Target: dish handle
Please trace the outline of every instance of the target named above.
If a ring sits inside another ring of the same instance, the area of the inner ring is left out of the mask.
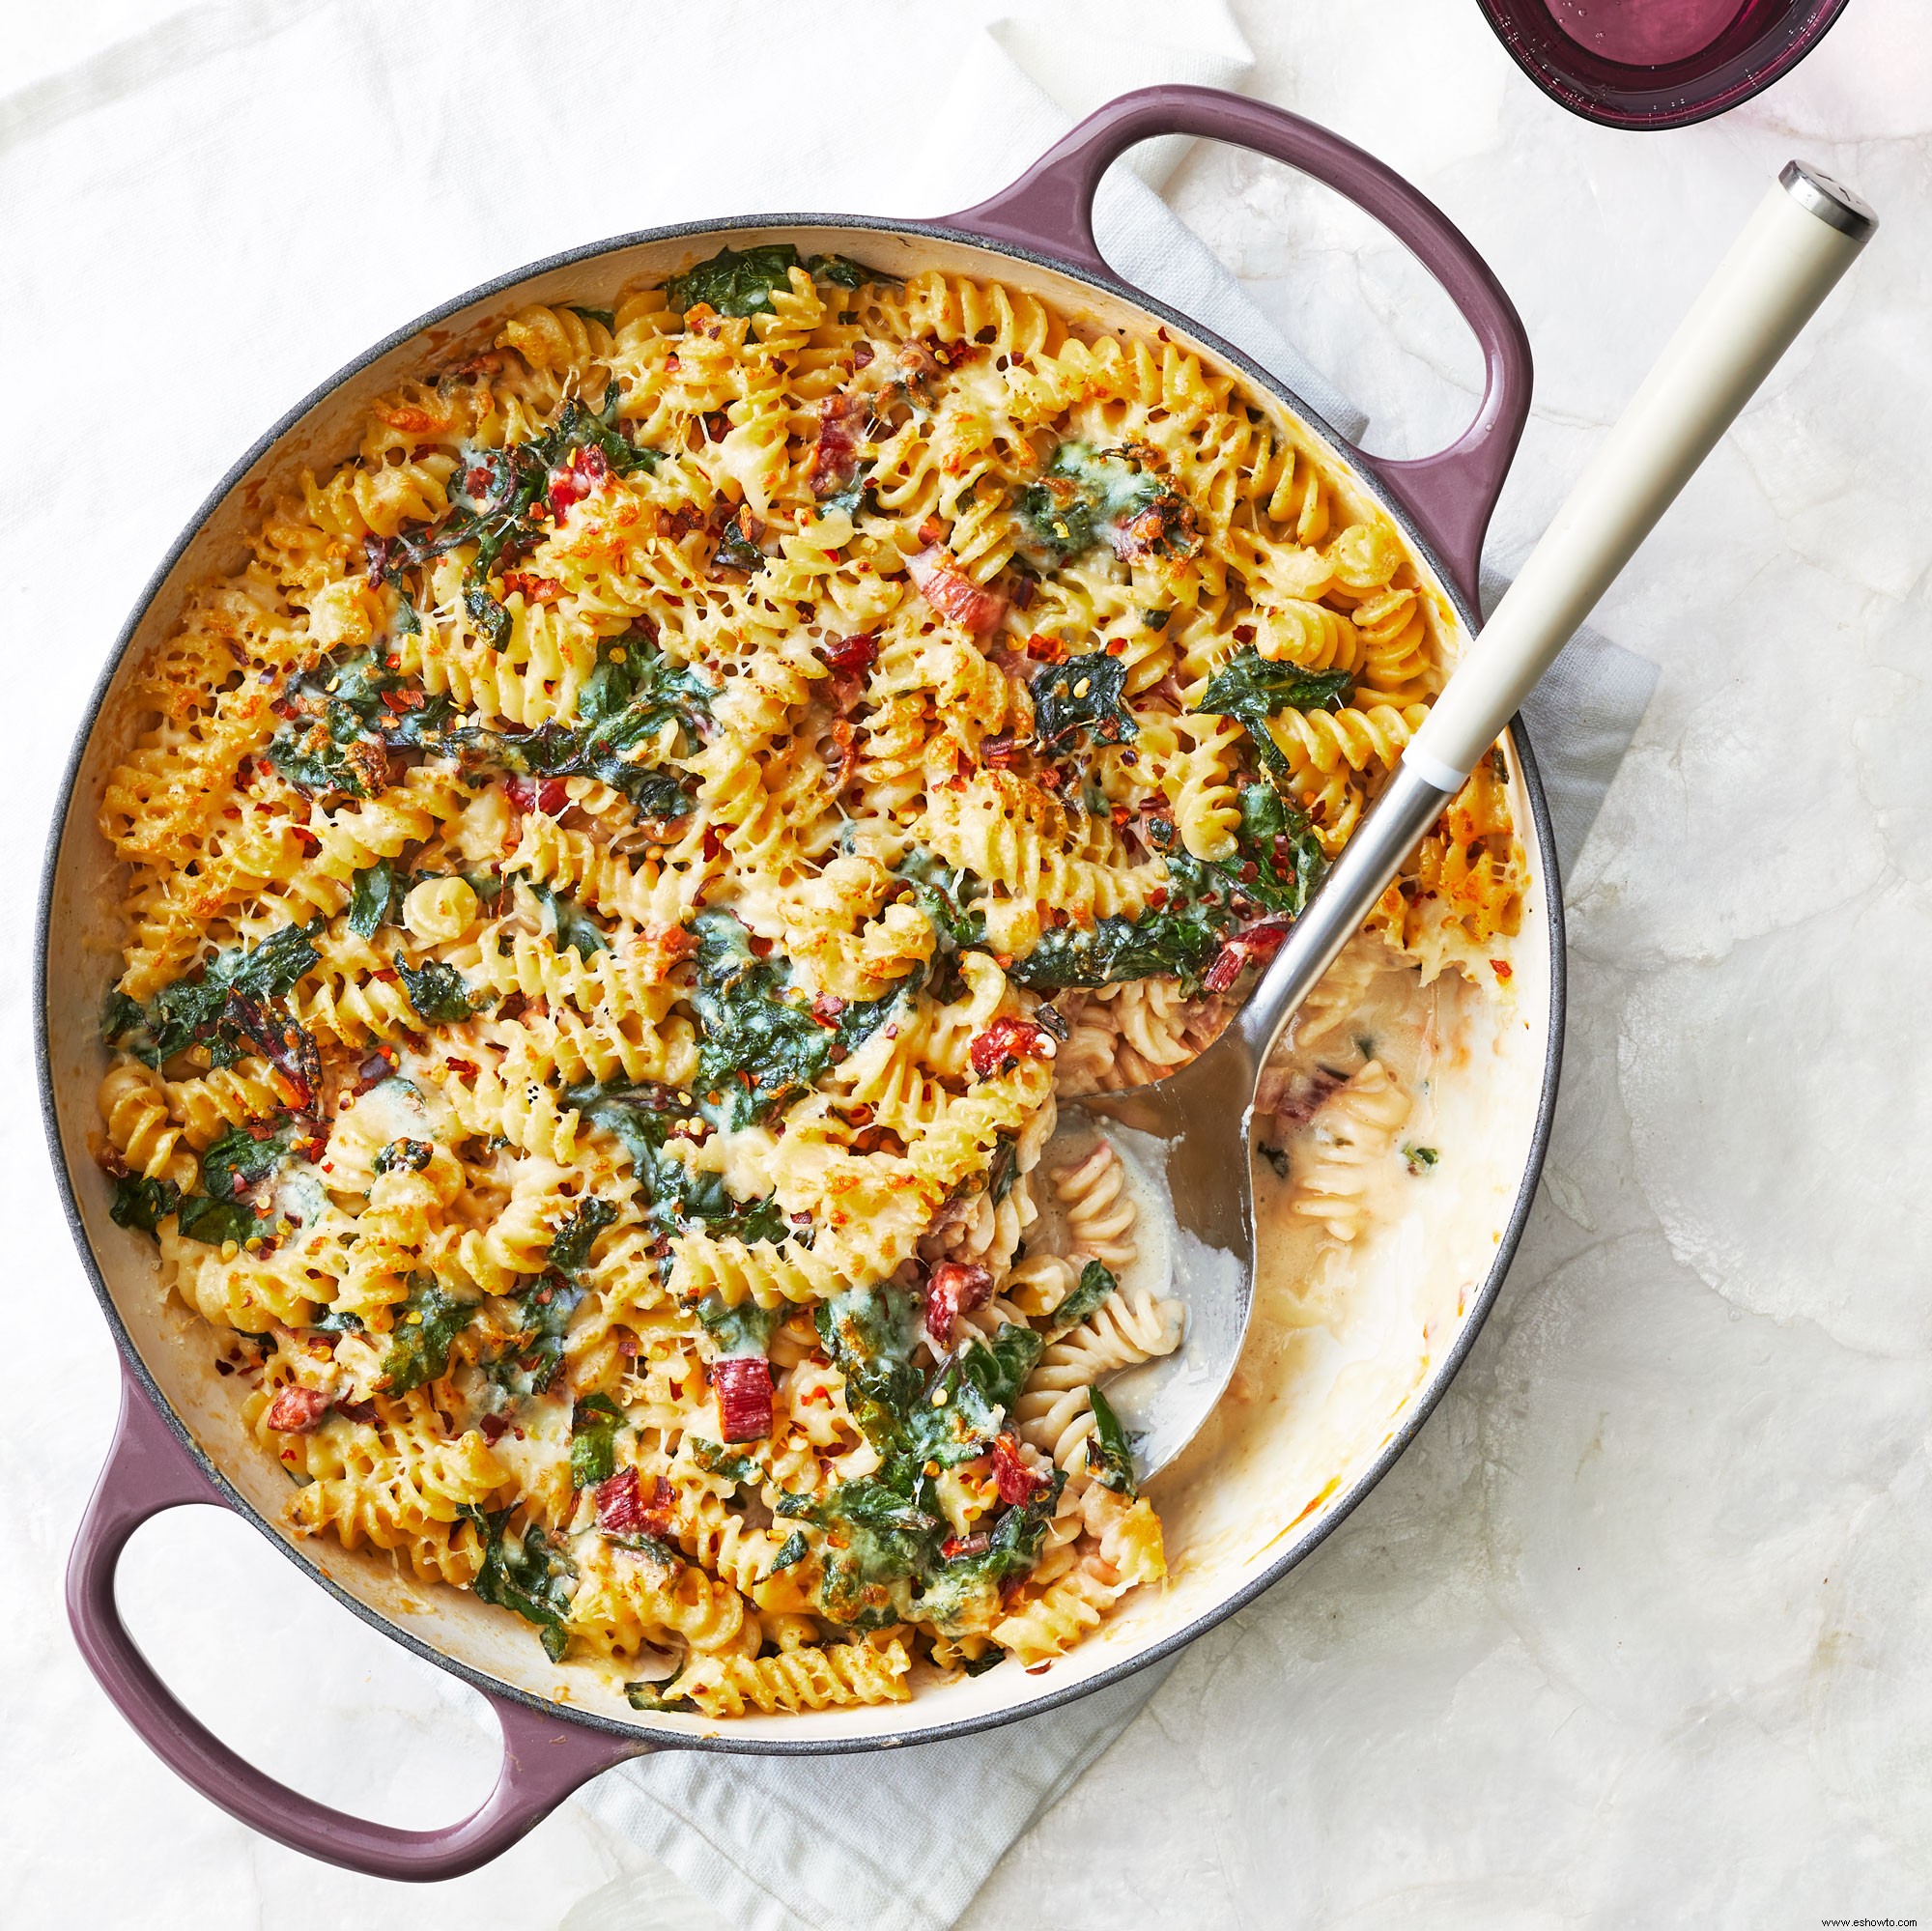
[[[1475,417],[1453,444],[1431,456],[1406,461],[1351,454],[1403,504],[1474,609],[1483,540],[1527,417],[1533,382],[1529,343],[1514,305],[1478,251],[1438,208],[1404,178],[1355,145],[1284,109],[1218,90],[1179,84],[1151,87],[1119,97],[1082,122],[1012,185],[974,208],[942,218],[940,223],[1060,259],[1138,296],[1099,254],[1091,222],[1094,194],[1109,166],[1124,152],[1150,138],[1176,133],[1228,141],[1283,161],[1342,193],[1389,229],[1435,277],[1476,335],[1485,360],[1485,388]]]
[[[543,1715],[519,1701],[485,1691],[501,1730],[502,1761],[494,1789],[471,1816],[428,1832],[397,1829],[340,1812],[279,1783],[239,1756],[188,1713],[150,1666],[120,1617],[113,1585],[118,1559],[134,1529],[154,1516],[179,1506],[226,1502],[126,1373],[113,1442],[71,1550],[67,1578],[68,1614],[82,1654],[109,1698],[167,1766],[208,1799],[251,1828],[306,1855],[372,1876],[408,1881],[437,1881],[459,1876],[496,1858],[522,1837],[578,1787],[604,1770],[650,1747]]]

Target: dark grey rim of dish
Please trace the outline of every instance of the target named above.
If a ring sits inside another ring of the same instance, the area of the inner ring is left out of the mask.
[[[1181,1649],[1260,1597],[1319,1547],[1363,1500],[1415,1438],[1458,1372],[1487,1319],[1521,1239],[1548,1147],[1561,1068],[1567,987],[1561,884],[1547,800],[1522,719],[1510,725],[1531,811],[1549,942],[1549,1016],[1537,1113],[1521,1181],[1491,1266],[1468,1307],[1457,1341],[1437,1364],[1413,1410],[1368,1465],[1272,1566],[1184,1627],[1094,1676],[1024,1704],[893,1736],[809,1741],[695,1736],[638,1725],[525,1691],[432,1647],[361,1601],[312,1563],[248,1502],[202,1449],[155,1380],[125,1326],[93,1251],[69,1174],[55,1098],[47,1011],[52,896],[59,858],[82,763],[113,680],[149,608],[199,530],[249,470],[315,408],[370,364],[448,317],[547,273],[643,244],[790,228],[886,233],[954,242],[1059,273],[1131,303],[1193,336],[1279,400],[1323,436],[1334,457],[1355,473],[1431,566],[1471,635],[1477,621],[1440,558],[1358,452],[1317,412],[1255,360],[1161,299],[1032,250],[936,222],[842,215],[775,214],[686,223],[634,233],[560,252],[478,285],[391,332],[309,392],[255,441],[208,495],[142,590],[94,688],[58,790],[40,887],[34,957],[35,1050],[42,1114],[64,1212],[80,1258],[128,1372],[219,1497],[302,1573],[371,1628],[490,1697],[511,1700],[546,1717],[653,1747],[777,1756],[840,1754],[896,1748],[969,1735],[1044,1713],[1112,1686]]]

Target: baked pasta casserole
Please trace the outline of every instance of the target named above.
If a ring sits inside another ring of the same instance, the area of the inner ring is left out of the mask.
[[[781,244],[727,251],[612,307],[535,307],[373,404],[354,455],[261,517],[243,567],[196,592],[178,630],[137,666],[100,823],[125,869],[125,951],[104,1008],[99,1158],[115,1179],[114,1219],[154,1238],[161,1291],[200,1312],[260,1444],[288,1473],[287,1520],[522,1616],[552,1657],[606,1658],[638,1707],[727,1716],[905,1698],[916,1673],[1043,1665],[1165,1572],[1161,1531],[1105,1389],[1110,1377],[1178,1346],[1183,1309],[1136,1268],[1137,1196],[1112,1141],[1056,1142],[1056,1097],[1159,1077],[1209,1040],[1379,786],[1446,674],[1453,620],[1385,516],[1293,421],[1164,336],[1087,326],[1014,289],[924,271],[904,280]],[[1264,1098],[1263,1154],[1325,1243],[1359,1232],[1367,1161],[1402,1158],[1403,1075],[1348,1035],[1349,984],[1504,976],[1523,878],[1499,764],[1479,770],[1356,943]]]

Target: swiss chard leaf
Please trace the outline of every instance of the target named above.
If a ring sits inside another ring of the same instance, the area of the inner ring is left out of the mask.
[[[816,281],[828,281],[850,290],[856,290],[870,283],[896,284],[901,278],[860,263],[844,255],[821,253],[810,257],[804,265]]]
[[[562,1548],[552,1545],[539,1526],[528,1526],[520,1536],[505,1532],[510,1510],[489,1516],[472,1505],[463,1505],[459,1512],[475,1522],[483,1539],[484,1561],[472,1587],[480,1600],[509,1609],[538,1627],[545,1653],[554,1662],[562,1659],[569,1641],[566,1626],[577,1572]]]
[[[756,1462],[749,1456],[731,1453],[721,1445],[694,1435],[687,1435],[687,1440],[694,1460],[701,1469],[730,1484],[755,1483],[762,1480],[764,1472]]]
[[[129,1175],[122,1176],[117,1182],[109,1215],[117,1225],[156,1235],[160,1220],[178,1210],[182,1197],[180,1187],[165,1178]]]
[[[648,1220],[666,1234],[683,1233],[699,1224],[717,1237],[734,1237],[749,1242],[781,1242],[792,1233],[772,1196],[745,1203],[730,1194],[722,1174],[694,1171],[665,1149],[674,1129],[692,1115],[691,1102],[665,1086],[589,1083],[565,1090],[565,1102],[623,1143],[645,1197]]]
[[[434,1156],[435,1149],[432,1143],[403,1137],[387,1143],[378,1150],[372,1162],[374,1174],[384,1175],[399,1171],[418,1173],[426,1169]]]
[[[1264,762],[1276,771],[1286,771],[1289,763],[1267,727],[1269,719],[1285,708],[1311,710],[1339,706],[1353,683],[1352,673],[1345,669],[1313,672],[1292,663],[1280,663],[1262,657],[1254,645],[1243,646],[1209,681],[1194,711],[1235,718],[1246,729]]]
[[[1037,741],[1049,753],[1072,749],[1079,741],[1095,747],[1123,743],[1137,736],[1136,720],[1123,698],[1126,670],[1125,660],[1097,651],[1046,667],[1032,682]]]
[[[363,938],[372,938],[381,925],[393,922],[400,913],[399,883],[391,860],[384,858],[355,874],[347,918],[350,928]]]
[[[984,1628],[998,1601],[999,1592],[1008,1579],[1029,1574],[1037,1561],[1064,1479],[1056,1470],[1055,1477],[1026,1503],[1006,1508],[994,1524],[984,1548],[937,1561],[922,1577],[915,1612],[946,1632]]]
[[[739,251],[727,247],[666,283],[664,291],[671,307],[682,312],[703,303],[724,316],[744,317],[774,310],[773,292],[789,288],[789,270],[803,266],[814,279],[830,281],[848,289],[897,279],[839,255],[820,254],[802,262],[796,248],[788,243],[766,243]]]
[[[794,1566],[810,1553],[810,1542],[802,1530],[794,1530],[786,1538],[773,1560],[768,1576]]]
[[[593,1487],[609,1479],[615,1470],[615,1435],[625,1419],[615,1405],[603,1395],[591,1395],[576,1405],[573,1415],[570,1454],[573,1487],[579,1489]]]
[[[896,990],[873,1002],[848,1004],[830,1021],[821,1021],[802,999],[790,997],[790,975],[783,966],[756,957],[747,929],[728,912],[709,912],[696,920],[698,978],[692,996],[699,1019],[698,1088],[718,1123],[737,1128],[759,1122],[792,1094],[810,1088],[821,1074],[867,1038],[897,1002]]]
[[[270,1234],[275,1224],[264,1212],[270,1203],[270,1182],[289,1164],[307,1130],[286,1115],[275,1126],[255,1131],[246,1126],[230,1127],[201,1154],[201,1193],[184,1197],[178,1207],[178,1231],[185,1235],[215,1246],[232,1239],[240,1245]]]
[[[609,942],[603,930],[573,898],[535,881],[528,881],[528,888],[538,901],[545,928],[560,953],[576,950],[586,961],[597,952],[609,950]]]
[[[1087,1446],[1087,1465],[1094,1479],[1109,1489],[1130,1497],[1138,1494],[1131,1450],[1124,1430],[1100,1387],[1094,1385],[1088,1390],[1095,1423]]]
[[[519,1327],[516,1337],[485,1365],[485,1377],[516,1399],[528,1399],[542,1395],[553,1383],[562,1363],[570,1319],[583,1298],[582,1291],[558,1280],[546,1280],[527,1290],[517,1301]]]
[[[925,1378],[912,1359],[922,1329],[923,1308],[910,1292],[890,1285],[846,1290],[817,1307],[813,1319],[828,1353],[845,1379],[848,1407],[863,1431],[876,1446],[895,1443]]]
[[[393,955],[395,968],[402,978],[412,1007],[418,1016],[430,1024],[458,1024],[472,1016],[474,1008],[468,984],[455,968],[442,961],[433,959],[416,968],[410,967],[400,950]]]
[[[910,1406],[899,1433],[904,1451],[920,1463],[951,1467],[985,1455],[1043,1348],[1042,1337],[1025,1325],[1004,1324],[990,1343],[976,1341],[961,1349]]]
[[[1088,1262],[1076,1284],[1053,1311],[1047,1331],[1048,1340],[1056,1340],[1083,1322],[1117,1291],[1116,1276],[1098,1260]]]
[[[613,1203],[592,1195],[581,1201],[558,1228],[549,1250],[549,1263],[560,1273],[574,1281],[587,1263],[589,1251],[599,1234],[615,1222],[618,1211]]]
[[[577,722],[566,725],[554,720],[524,735],[474,725],[452,733],[451,740],[467,768],[550,778],[591,777],[621,792],[649,818],[672,818],[692,809],[676,775],[657,767],[667,731],[675,726],[674,745],[689,747],[699,741],[715,692],[704,679],[651,649],[645,639],[634,639],[605,647],[598,668],[582,687]]]
[[[478,1304],[455,1298],[429,1277],[416,1276],[408,1298],[398,1310],[382,1368],[389,1393],[406,1393],[442,1377],[448,1372],[450,1352],[455,1341],[476,1317]]]
[[[1051,991],[1072,986],[1094,987],[1160,975],[1178,976],[1185,983],[1196,984],[1218,953],[1236,920],[1218,905],[1182,901],[1131,920],[1118,914],[1098,919],[1091,928],[1070,923],[1044,933],[1033,951],[1009,968],[1009,978],[1033,990]]]
[[[239,1246],[266,1234],[267,1227],[247,1202],[220,1201],[202,1195],[187,1195],[181,1203],[176,1222],[181,1235],[218,1247],[231,1240]]]
[[[727,1306],[715,1292],[698,1304],[696,1311],[701,1323],[712,1338],[721,1358],[766,1356],[772,1333],[783,1318],[783,1309],[761,1307],[750,1299],[735,1307]]]
[[[230,1021],[231,994],[266,1004],[282,1000],[320,960],[314,942],[326,923],[320,919],[310,925],[288,925],[253,947],[230,948],[209,959],[197,979],[174,980],[143,1008],[123,994],[113,994],[103,1014],[103,1038],[156,1066],[196,1041],[220,1043],[225,1029],[233,1059],[234,1027]]]
[[[895,868],[895,875],[911,883],[914,897],[931,924],[942,949],[952,952],[985,944],[986,928],[984,913],[974,906],[986,889],[964,868],[949,869],[936,855],[916,845],[908,849]]]

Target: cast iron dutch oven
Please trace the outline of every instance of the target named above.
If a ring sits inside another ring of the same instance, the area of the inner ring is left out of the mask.
[[[1487,1178],[1495,1210],[1447,1332],[1394,1368],[1398,1392],[1366,1425],[1336,1438],[1329,1479],[1308,1488],[1306,1417],[1255,1416],[1252,1440],[1208,1468],[1192,1454],[1156,1484],[1176,1574],[1041,1673],[1009,1664],[977,1678],[924,1687],[910,1703],[707,1724],[701,1718],[634,1713],[589,1665],[549,1663],[524,1625],[460,1591],[423,1587],[377,1553],[292,1540],[276,1524],[284,1478],[242,1430],[233,1386],[214,1376],[205,1327],[156,1294],[151,1244],[108,1220],[109,1187],[86,1150],[102,1060],[96,1022],[115,917],[114,862],[94,825],[104,776],[124,751],[116,698],[139,654],[173,627],[192,587],[239,562],[246,530],[305,464],[321,469],[347,455],[364,403],[408,374],[487,341],[502,316],[531,302],[606,303],[620,287],[656,281],[724,246],[789,240],[802,253],[841,252],[901,274],[929,266],[1021,287],[1099,327],[1166,333],[1274,399],[1324,445],[1363,497],[1380,502],[1410,539],[1414,558],[1472,631],[1480,546],[1527,413],[1531,377],[1527,340],[1510,301],[1470,243],[1420,192],[1364,152],[1286,111],[1210,90],[1164,86],[1122,97],[1087,120],[1002,194],[932,222],[781,214],[658,229],[557,255],[469,292],[378,344],[295,408],[223,479],[174,546],[125,627],[92,701],[57,807],[40,904],[36,1016],[44,1122],[72,1234],[123,1358],[119,1427],[70,1559],[68,1604],[81,1651],[107,1693],[156,1753],[204,1795],[257,1830],[308,1854],[390,1879],[444,1879],[494,1859],[588,1777],[630,1757],[664,1747],[779,1753],[879,1749],[991,1728],[1094,1690],[1181,1647],[1274,1584],[1347,1515],[1408,1444],[1461,1363],[1509,1267],[1543,1162],[1560,1059],[1564,988],[1560,895],[1548,817],[1520,723],[1512,730],[1512,784],[1531,869],[1524,930],[1516,950],[1520,1045],[1480,1074],[1516,1091],[1520,1130],[1504,1136]],[[1486,365],[1477,416],[1452,446],[1419,462],[1369,459],[1253,360],[1118,277],[1098,252],[1090,220],[1095,188],[1108,166],[1136,143],[1170,132],[1228,140],[1279,159],[1336,188],[1382,222],[1433,271],[1475,332]],[[502,1725],[497,1784],[473,1815],[439,1831],[403,1831],[336,1812],[274,1781],[229,1749],[183,1708],[139,1653],[115,1608],[113,1572],[131,1531],[158,1511],[211,1501],[234,1509],[361,1618],[485,1694]]]

